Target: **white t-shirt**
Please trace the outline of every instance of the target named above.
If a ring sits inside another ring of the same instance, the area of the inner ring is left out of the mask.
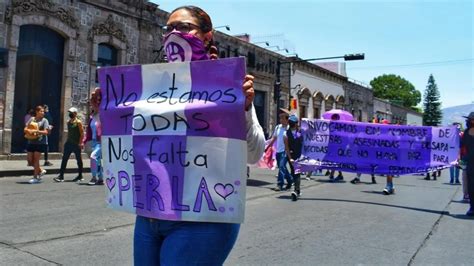
[[[284,138],[286,131],[288,128],[288,126],[284,127],[282,124],[278,124],[275,129],[273,135],[274,136],[276,136],[276,152],[279,153],[284,152],[285,150]]]

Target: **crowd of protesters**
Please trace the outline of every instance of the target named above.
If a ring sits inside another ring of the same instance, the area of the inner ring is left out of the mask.
[[[296,135],[301,135],[298,125],[298,118],[294,115],[284,112],[280,114],[280,124],[276,126],[266,150],[276,142],[276,159],[278,170],[278,175],[276,191],[289,190],[294,184],[294,190],[291,195],[292,200],[296,201],[301,195],[299,180],[301,175],[295,173],[293,163],[301,154],[302,145],[296,145],[298,138],[293,137]],[[456,127],[460,136],[460,153],[456,163],[449,168],[450,175],[449,184],[462,184],[463,188],[463,196],[462,201],[471,204],[467,214],[469,216],[474,216],[474,200],[469,200],[474,198],[474,115],[473,111],[466,117],[466,129],[463,130],[461,123],[452,123]],[[386,175],[386,185],[382,192],[383,194],[388,195],[393,194],[395,190],[393,182],[394,175]],[[329,177],[329,182],[338,182],[344,179],[342,172],[338,170],[338,175],[334,177],[335,169],[327,169],[325,175]],[[441,175],[441,170],[437,169],[426,174],[425,180],[437,180]],[[356,173],[356,176],[350,181],[353,185],[361,182],[362,173]],[[374,119],[372,122],[384,124],[391,124],[387,119]],[[371,184],[377,184],[375,174],[371,173]],[[339,115],[333,114],[329,120],[339,120]],[[308,178],[313,174],[310,172],[306,175]],[[287,168],[288,164],[291,170],[290,173]],[[287,184],[283,183],[286,178]],[[462,176],[462,183],[459,177]],[[318,169],[320,173],[322,169]],[[295,154],[298,155],[295,159]]]
[[[240,229],[240,224],[205,222],[171,221],[158,219],[137,215],[134,233],[134,262],[138,265],[188,265],[192,264],[215,265],[222,265],[233,247]],[[85,145],[90,145],[90,151],[92,178],[88,185],[103,185],[100,138],[101,132],[101,124],[99,116],[100,90],[96,89],[91,98],[91,113],[86,134],[76,108],[69,109],[68,136],[64,149],[60,174],[54,181],[64,182],[64,170],[71,153],[75,153],[79,171],[78,175],[73,181],[83,180],[81,153]],[[213,43],[213,29],[211,20],[206,12],[196,6],[182,6],[171,12],[165,27],[164,43],[171,39],[178,39],[192,47],[190,61],[213,59],[217,58],[217,50]],[[280,116],[280,124],[276,126],[267,149],[276,142],[276,154],[278,169],[277,186],[275,190],[281,191],[294,189],[291,194],[292,201],[296,201],[301,197],[300,174],[296,172],[293,163],[301,156],[303,140],[298,117],[283,112]],[[46,171],[39,166],[39,155],[47,151],[47,138],[52,128],[45,116],[44,106],[38,106],[25,124],[25,136],[28,140],[28,164],[34,167],[34,174],[31,183],[39,183]],[[260,126],[252,103],[255,95],[253,87],[253,76],[247,75],[242,79],[242,91],[245,96],[245,109],[247,134],[247,163],[255,163],[263,152],[264,135]],[[463,134],[459,161],[467,182],[465,200],[474,199],[474,111],[466,117],[466,129]],[[383,194],[394,194],[393,176],[387,175]],[[332,169],[328,174],[331,181],[342,181],[343,177],[341,171],[336,178]],[[460,183],[455,168],[451,177],[451,183]],[[466,215],[474,216],[474,200],[470,200],[470,208]],[[350,183],[356,184],[360,182],[361,175],[357,174],[356,178]],[[332,116],[331,120],[339,120],[339,116]],[[171,53],[166,55],[168,59],[173,58]],[[213,243],[213,245],[202,245],[202,243]],[[373,174],[372,183],[376,182]],[[173,49],[165,49],[167,53]],[[289,163],[290,171],[286,168]]]

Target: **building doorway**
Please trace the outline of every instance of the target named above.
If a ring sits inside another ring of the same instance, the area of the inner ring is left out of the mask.
[[[64,38],[56,32],[46,27],[35,25],[22,25],[20,29],[19,45],[17,55],[14,102],[13,109],[12,140],[11,153],[20,153],[25,151],[26,142],[23,136],[24,118],[29,109],[44,104],[48,105],[52,120],[53,129],[48,139],[50,151],[59,151],[59,146],[60,132],[62,128],[61,123],[61,104],[63,67],[64,47]]]
[[[265,104],[266,94],[265,92],[256,90],[255,93],[254,101],[253,102],[256,114],[259,122],[266,136],[267,136],[268,132],[267,133],[268,129],[266,126],[265,121],[265,111],[266,107]]]

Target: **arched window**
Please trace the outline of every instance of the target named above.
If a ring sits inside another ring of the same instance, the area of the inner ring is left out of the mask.
[[[344,104],[345,100],[343,96],[341,95],[340,95],[336,97],[336,109],[344,109]]]
[[[300,118],[308,118],[307,109],[309,105],[309,101],[312,95],[310,89],[306,87],[305,87],[298,91],[299,98],[298,105]]]
[[[104,66],[112,66],[117,65],[117,49],[110,45],[104,43],[100,43],[99,46],[98,53],[97,66],[101,67]]]
[[[321,92],[317,92],[313,94],[313,117],[317,119],[320,119],[321,117],[321,110],[323,100],[324,102],[324,97],[322,93]]]
[[[330,95],[329,94],[326,98],[325,107],[325,111],[328,111],[334,108],[334,106],[333,106],[335,101],[334,96]]]

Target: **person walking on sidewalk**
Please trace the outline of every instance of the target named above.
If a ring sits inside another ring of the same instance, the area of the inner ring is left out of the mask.
[[[302,148],[303,138],[300,130],[298,127],[298,117],[292,114],[289,118],[289,128],[286,132],[284,136],[285,152],[290,163],[290,167],[292,179],[294,184],[294,190],[291,194],[292,201],[297,201],[301,194],[300,187],[301,180],[300,173],[295,174],[294,164],[293,166],[294,161],[300,157],[302,152]]]
[[[101,159],[102,161],[101,148],[101,140],[102,130],[99,113],[99,108],[101,100],[101,93],[100,88],[97,88],[92,92],[90,101],[91,105],[91,114],[85,137],[83,141],[84,145],[90,145],[91,150],[90,159],[90,164],[92,177],[88,184],[89,185],[103,185],[103,173]]]
[[[465,150],[466,154],[463,159],[466,164],[467,187],[470,200],[470,207],[466,214],[468,216],[474,216],[474,112],[472,112],[466,117],[466,129],[464,132],[462,140],[462,146]]]
[[[27,155],[28,165],[34,167],[34,173],[33,178],[28,183],[35,184],[41,182],[41,177],[46,174],[46,170],[40,168],[40,162],[39,164],[41,153],[45,152],[46,146],[46,140],[45,136],[49,134],[49,127],[48,120],[44,118],[44,111],[43,106],[37,106],[35,110],[35,117],[30,118],[26,125],[24,129],[25,137],[28,141],[27,148]]]
[[[49,133],[51,133],[51,131],[53,128],[53,121],[50,111],[49,113],[49,109],[48,105],[44,104],[43,106],[45,114],[44,117],[48,120],[49,126]],[[46,148],[44,154],[44,166],[52,166],[53,164],[48,160],[49,144],[48,135],[45,135],[46,141]]]
[[[70,120],[67,122],[68,134],[67,139],[64,145],[63,154],[62,158],[61,165],[58,177],[52,179],[57,182],[64,182],[64,172],[71,154],[74,153],[75,155],[78,167],[78,176],[71,181],[78,182],[84,179],[82,175],[83,171],[83,164],[81,156],[81,151],[83,147],[81,143],[84,134],[83,131],[83,125],[81,121],[77,116],[77,110],[75,107],[71,107],[68,111]]]
[[[276,155],[277,165],[279,170],[278,174],[277,187],[273,190],[280,191],[290,189],[293,181],[291,176],[287,168],[288,159],[285,151],[284,136],[288,128],[288,121],[289,117],[288,113],[282,113],[279,115],[280,123],[275,128],[272,139],[266,148],[265,151],[272,146],[276,140]],[[284,187],[284,179],[286,179],[288,184]]]

